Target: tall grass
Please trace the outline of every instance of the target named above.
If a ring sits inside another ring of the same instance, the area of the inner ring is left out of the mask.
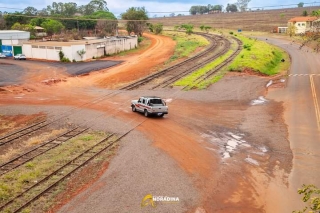
[[[12,171],[5,174],[0,177],[0,205],[5,203],[8,200],[14,197],[25,189],[32,185],[43,178],[48,174],[55,170],[70,160],[74,158],[87,149],[95,144],[107,135],[105,133],[97,132],[92,132],[81,135],[49,151],[44,154],[37,157],[25,164],[19,167]]]
[[[269,44],[265,42],[250,38],[240,35],[236,36],[243,42],[243,49],[240,53],[229,66],[228,69],[230,71],[245,71],[243,70],[248,69],[268,75],[273,75],[278,73],[284,68],[282,65],[281,59],[289,57],[284,51],[279,48]]]
[[[188,86],[193,87],[191,86],[198,87],[197,81],[196,79],[205,74],[211,70],[212,70],[215,68],[229,57],[231,56],[234,51],[230,50],[227,53],[222,56],[221,56],[212,62],[199,69],[198,70],[183,78],[174,83],[175,86]]]

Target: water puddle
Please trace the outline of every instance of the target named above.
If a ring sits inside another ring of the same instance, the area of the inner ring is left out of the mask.
[[[250,105],[259,105],[264,104],[268,102],[269,101],[262,96],[259,96],[259,98],[251,101]]]
[[[210,131],[208,132],[211,134],[203,133],[202,136],[204,138],[209,139],[210,142],[218,145],[219,149],[219,153],[220,153],[223,159],[229,158],[233,156],[231,155],[236,152],[236,151],[240,146],[247,147],[251,147],[244,139],[243,141],[244,134],[242,133],[238,133],[236,134],[232,132],[221,133],[217,133]]]

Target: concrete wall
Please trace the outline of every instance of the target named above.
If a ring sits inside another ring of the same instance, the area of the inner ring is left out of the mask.
[[[26,56],[28,58],[42,59],[49,60],[59,61],[59,54],[60,48],[63,52],[63,49],[62,47],[41,46],[28,44],[24,44],[22,47],[22,51]],[[64,52],[67,52],[66,49]],[[70,50],[70,47],[69,48]]]
[[[59,56],[58,54],[60,50],[64,53],[65,57],[71,61],[75,60],[77,61],[86,60],[90,59],[104,56],[105,50],[107,55],[111,55],[117,53],[137,47],[138,43],[137,37],[122,37],[120,38],[112,38],[102,39],[96,42],[86,42],[88,43],[66,46],[49,46],[45,46],[45,42],[40,45],[24,44],[22,47],[22,51],[26,56],[27,58],[31,58],[51,60],[59,61]],[[86,51],[82,58],[80,56],[77,52],[82,50]]]

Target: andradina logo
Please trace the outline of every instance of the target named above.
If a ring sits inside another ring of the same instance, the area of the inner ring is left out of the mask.
[[[156,202],[161,202],[174,203],[179,202],[179,197],[175,197],[161,196],[153,196],[150,194],[147,195],[143,198],[141,203],[141,207],[144,207],[148,205],[151,205],[152,207],[156,207]]]

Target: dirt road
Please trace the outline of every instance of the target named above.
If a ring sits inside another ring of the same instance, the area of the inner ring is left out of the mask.
[[[168,59],[173,50],[174,42],[164,36],[150,36],[152,47],[141,54],[121,58],[124,62],[116,67],[79,78],[67,78],[65,82],[48,85],[36,83],[2,91],[0,95],[0,109],[3,114],[25,114],[39,112],[53,115],[67,110],[69,106],[79,106],[98,97],[112,93],[113,95],[98,102],[86,106],[87,110],[70,117],[69,122],[82,123],[91,120],[88,125],[95,128],[117,133],[119,133],[144,121],[135,131],[124,139],[119,150],[106,171],[97,182],[76,196],[67,204],[62,207],[58,212],[221,212],[265,212],[272,200],[267,193],[271,182],[286,187],[292,166],[292,155],[288,138],[288,132],[283,116],[285,108],[283,103],[266,98],[268,78],[231,73],[207,90],[185,92],[178,89],[124,91],[108,90],[104,87],[112,88],[141,77],[155,70],[157,66]],[[141,114],[130,112],[130,100],[135,99],[141,95],[156,95],[165,98],[169,107],[169,115],[163,119],[153,118],[146,119]],[[141,208],[140,203],[146,194],[164,196],[179,197],[179,203],[161,203],[155,208],[148,206]],[[96,113],[102,113],[98,120],[92,121],[92,117],[97,117]],[[275,212],[270,208],[267,212]]]

